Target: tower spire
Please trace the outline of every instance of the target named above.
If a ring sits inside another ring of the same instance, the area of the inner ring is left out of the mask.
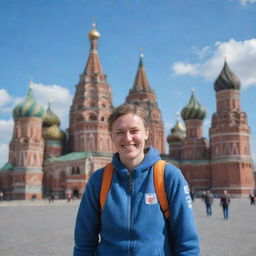
[[[152,92],[152,90],[147,78],[146,73],[144,68],[144,64],[143,62],[144,58],[144,54],[142,52],[139,57],[139,62],[137,71],[133,86],[132,91],[136,92],[139,91],[148,91]]]
[[[100,34],[96,29],[96,25],[94,22],[92,25],[92,30],[88,33],[88,37],[90,41],[91,46],[90,47],[90,53],[84,72],[84,74],[98,74],[103,73],[103,71],[98,54],[97,45],[98,47],[98,39],[100,38]]]
[[[128,95],[126,98],[126,102],[130,104],[134,104],[139,105],[144,107],[148,113],[148,118],[151,124],[149,137],[147,143],[157,148],[161,153],[165,153],[164,131],[162,118],[160,109],[158,108],[157,98],[148,81],[144,67],[143,60],[144,55],[141,52],[139,59],[139,63],[132,90],[131,88]]]

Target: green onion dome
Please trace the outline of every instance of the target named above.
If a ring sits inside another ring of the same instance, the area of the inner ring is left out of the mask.
[[[224,66],[221,72],[216,80],[214,84],[214,88],[216,92],[227,89],[234,89],[239,90],[240,88],[241,83],[239,79],[230,69],[226,61],[225,60]]]
[[[179,117],[178,119],[177,117],[177,121],[175,125],[171,130],[171,134],[167,137],[167,141],[168,143],[182,141],[185,137],[185,128],[182,124]]]
[[[60,125],[60,120],[58,116],[51,110],[51,105],[49,101],[48,107],[44,116],[43,117],[43,124],[42,122],[43,127],[49,127],[55,125],[59,127]]]
[[[41,118],[45,113],[45,112],[44,108],[40,105],[36,103],[33,93],[32,88],[29,88],[28,94],[25,100],[17,105],[14,109],[13,111],[13,115],[14,119],[24,117],[37,117]]]
[[[197,100],[194,95],[194,94],[193,90],[188,105],[184,107],[181,113],[181,115],[184,121],[192,119],[197,119],[202,120],[205,118],[206,114],[206,110]]]
[[[60,130],[60,128],[56,125],[52,125],[54,126],[49,127],[45,133],[43,135],[44,139],[47,140],[56,140],[60,141],[65,139],[66,135],[64,131]]]

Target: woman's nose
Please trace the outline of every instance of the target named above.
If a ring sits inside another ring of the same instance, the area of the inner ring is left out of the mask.
[[[126,132],[125,135],[125,139],[129,141],[132,140],[132,134],[130,132]]]

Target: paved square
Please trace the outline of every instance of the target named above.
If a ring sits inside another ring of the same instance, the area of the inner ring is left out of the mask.
[[[76,214],[79,205],[79,201],[75,201],[68,203],[65,201],[55,201],[53,204],[46,201],[22,202],[13,201],[15,202],[0,202],[0,255],[7,256],[71,256],[73,248],[73,233]],[[232,199],[230,207],[230,219],[227,221],[223,220],[222,209],[219,205],[219,200],[215,199],[213,206],[213,215],[207,218],[204,204],[200,199],[196,199],[193,203],[193,207],[195,211],[196,219],[201,242],[201,256],[256,256],[256,207],[249,205],[249,199]]]

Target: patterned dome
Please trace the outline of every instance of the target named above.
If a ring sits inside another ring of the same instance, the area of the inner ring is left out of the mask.
[[[185,128],[182,124],[179,117],[178,116],[177,121],[175,125],[171,130],[171,134],[167,137],[167,141],[168,143],[173,142],[182,141],[180,140],[184,139],[185,135]]]
[[[241,83],[239,79],[230,69],[226,61],[225,60],[224,66],[221,72],[216,80],[214,84],[214,88],[216,92],[226,89],[234,89],[239,90],[240,88]]]
[[[29,88],[28,94],[25,100],[17,105],[14,109],[13,112],[13,116],[16,120],[16,118],[25,117],[37,117],[41,118],[45,113],[45,112],[44,108],[40,105],[36,103],[33,93],[32,88]]]
[[[43,124],[42,122],[43,127],[49,127],[55,125],[59,127],[60,125],[60,120],[58,116],[52,112],[50,103],[49,102],[48,107],[44,116],[43,117]]]
[[[204,107],[199,103],[195,97],[193,92],[192,92],[189,103],[188,104],[186,107],[184,107],[181,113],[181,115],[184,121],[191,119],[198,119],[202,120],[204,119],[206,115],[206,111]]]
[[[50,127],[49,127],[45,133],[43,135],[44,139],[47,140],[57,140],[61,141],[61,140],[65,139],[66,135],[64,131],[60,130],[58,126],[54,125]]]

